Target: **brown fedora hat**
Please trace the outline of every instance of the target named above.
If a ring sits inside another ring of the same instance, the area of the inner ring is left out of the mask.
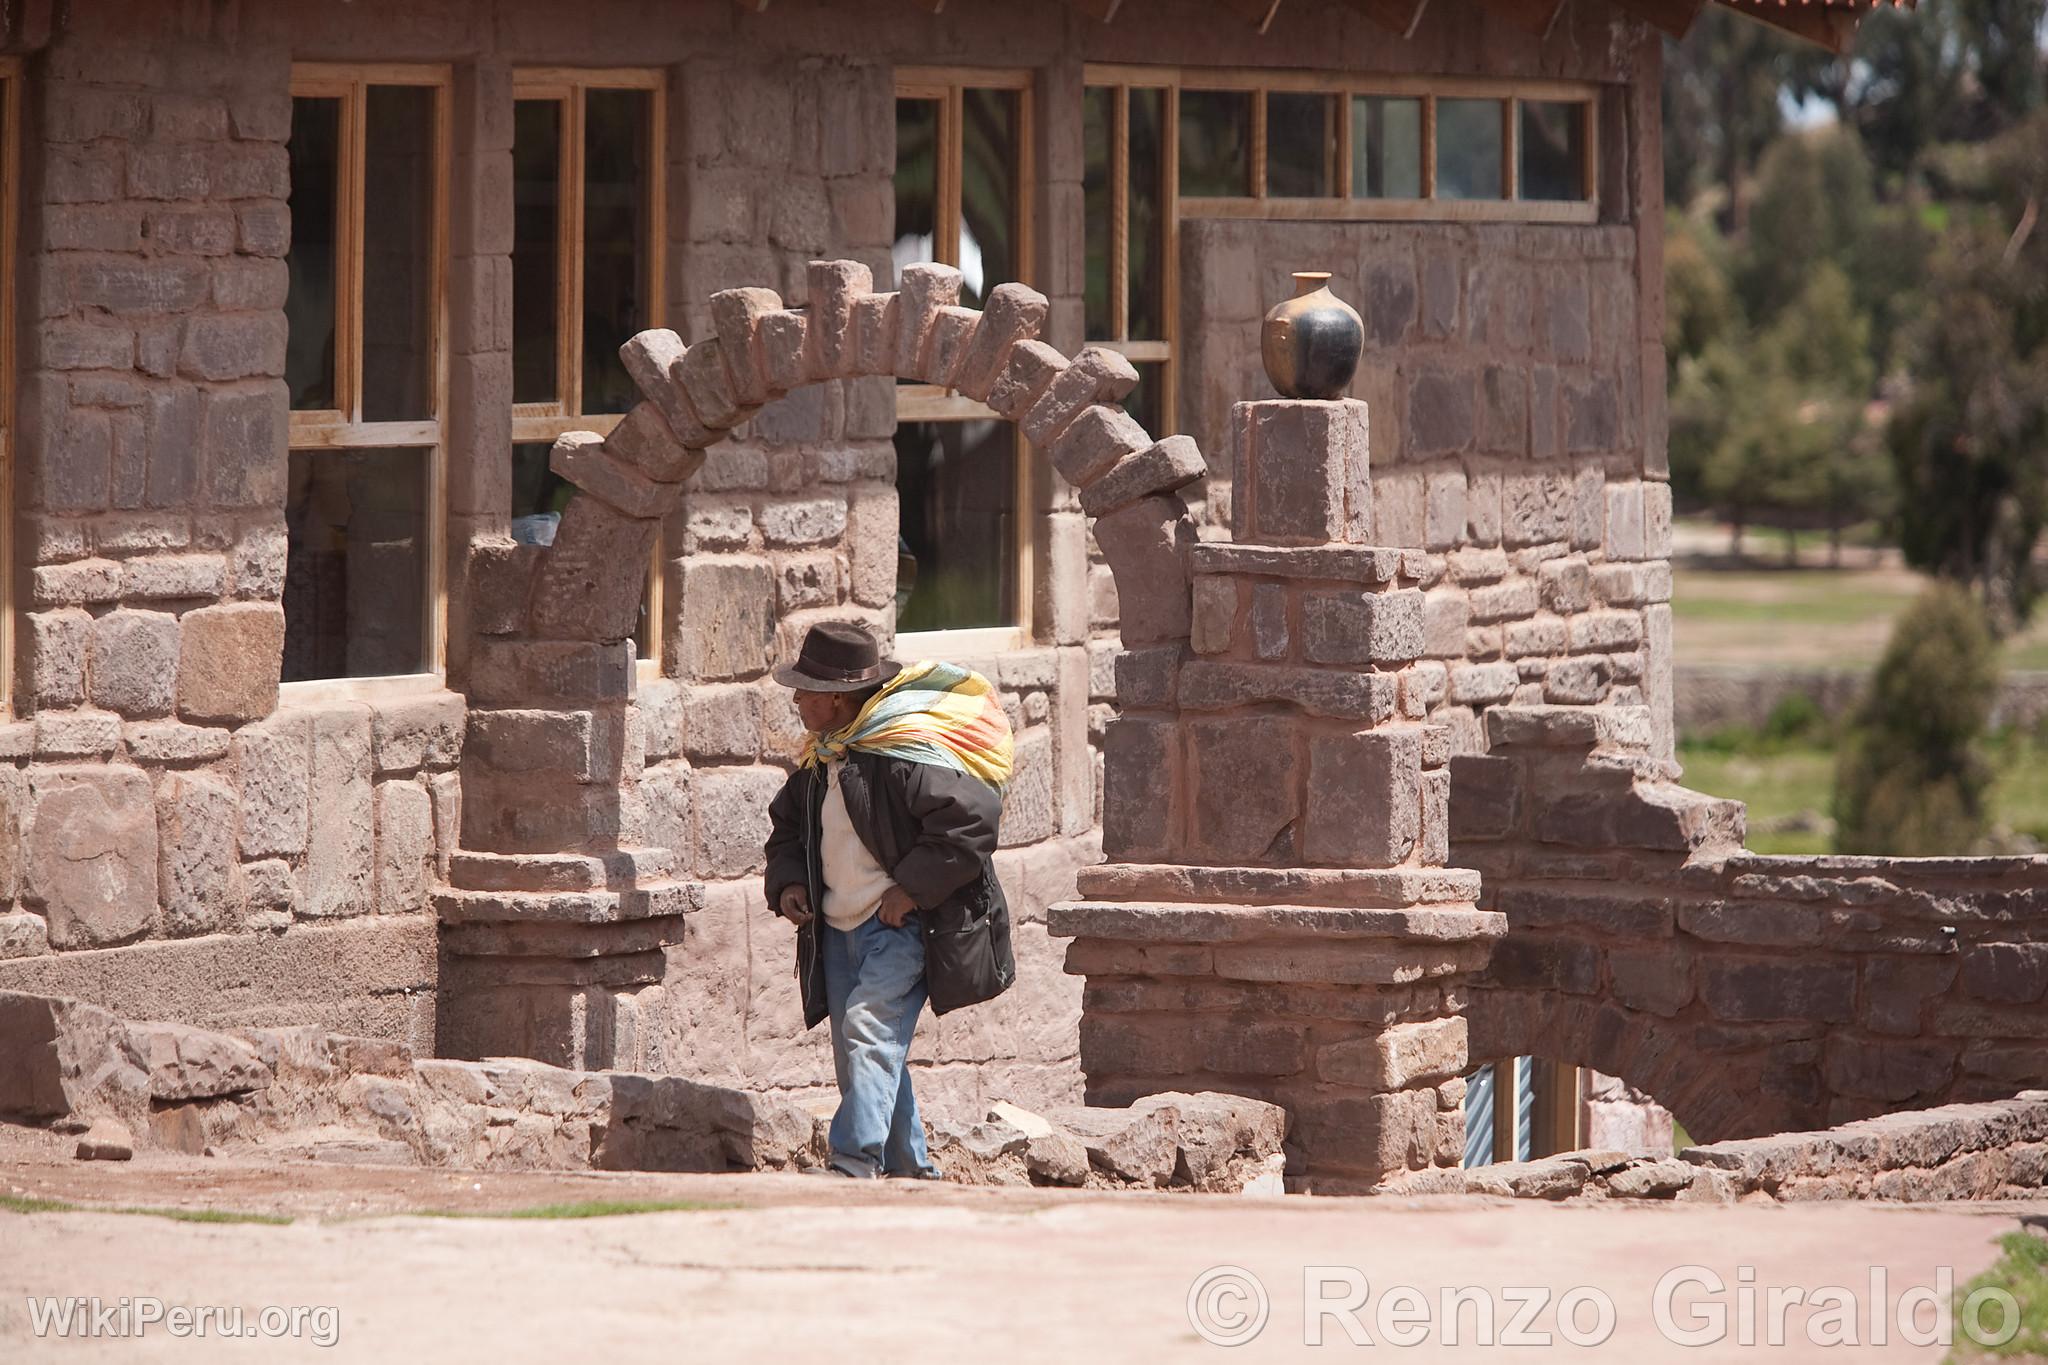
[[[877,686],[890,680],[901,670],[899,664],[881,659],[878,643],[863,627],[849,622],[826,622],[809,629],[797,660],[773,671],[774,681],[796,690],[816,692],[849,692]]]

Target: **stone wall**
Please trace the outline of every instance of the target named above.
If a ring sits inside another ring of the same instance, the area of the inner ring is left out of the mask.
[[[1452,760],[1453,856],[1484,875],[1483,905],[1505,913],[1509,929],[1470,1002],[1471,1049],[1475,1060],[1528,1052],[1618,1076],[1652,1094],[1697,1138],[1710,1140],[1820,1127],[1899,1109],[2001,1097],[2048,1080],[2042,999],[2048,988],[2048,858],[1925,859],[1760,856],[1741,852],[1740,807],[1673,786],[1674,767],[1650,754],[1649,724],[1640,712],[1503,707],[1488,716],[1492,753]]]
[[[1357,304],[1366,324],[1367,352],[1352,391],[1371,405],[1373,544],[1427,551],[1425,649],[1432,675],[1428,717],[1450,727],[1459,753],[1484,750],[1483,711],[1499,703],[1650,706],[1662,751],[1670,752],[1670,499],[1642,380],[1638,240],[1635,227],[1266,224],[1192,221],[1183,228],[1183,266],[1189,280],[1187,419],[1198,432],[1216,428],[1230,399],[1259,381],[1258,317],[1284,294],[1289,270],[1330,270],[1333,290]],[[1661,401],[1662,361],[1651,375],[1651,402]],[[1212,503],[1229,495],[1212,480]]]
[[[1700,738],[1727,727],[1763,728],[1778,705],[1796,694],[1813,701],[1821,714],[1832,720],[1848,719],[1868,686],[1869,672],[1864,669],[1796,668],[1761,665],[1688,663],[1681,660],[1674,669],[1675,726],[1681,736]],[[2048,673],[2010,669],[2001,676],[1991,719],[1993,725],[2033,729],[2048,715]]]

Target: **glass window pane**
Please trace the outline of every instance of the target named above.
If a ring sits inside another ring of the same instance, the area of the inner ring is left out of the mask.
[[[555,100],[520,100],[515,102],[513,240],[513,402],[520,403],[552,402],[559,398],[558,350],[559,340],[560,241],[562,104]]]
[[[969,88],[962,94],[960,239],[958,264],[963,276],[961,303],[979,308],[995,285],[1019,279],[1021,271],[1017,256],[1019,95],[1017,91]]]
[[[1421,199],[1422,195],[1422,101],[1418,98],[1359,96],[1352,99],[1352,195],[1357,198]]]
[[[1179,95],[1179,192],[1185,197],[1245,197],[1251,194],[1251,159],[1252,97],[1250,92],[1188,90]]]
[[[1084,311],[1086,340],[1094,341],[1113,337],[1111,298],[1113,235],[1113,167],[1111,163],[1114,90],[1091,86],[1084,91],[1083,114],[1084,160]]]
[[[1335,97],[1316,93],[1274,91],[1267,94],[1267,193],[1276,197],[1327,197],[1337,192]]]
[[[1580,201],[1586,198],[1584,151],[1587,107],[1584,103],[1524,101],[1519,104],[1520,194],[1524,200]]]
[[[428,450],[408,449],[290,451],[287,509],[288,557],[283,599],[286,627],[282,678],[287,681],[416,673],[425,670]]]
[[[287,260],[288,271],[286,376],[292,409],[331,410],[337,406],[335,379],[338,181],[340,160],[341,100],[327,97],[294,97],[289,149],[291,236]]]
[[[1128,200],[1129,272],[1127,334],[1130,339],[1155,340],[1164,336],[1164,280],[1166,224],[1164,205],[1165,181],[1164,146],[1165,90],[1135,88],[1129,92],[1129,173]]]
[[[1009,422],[985,421],[900,423],[895,437],[902,560],[898,585],[898,630],[913,631],[1010,625],[1016,622],[1016,434]]]
[[[511,529],[514,540],[525,544],[551,545],[562,513],[574,491],[574,486],[554,472],[548,465],[552,444],[548,442],[516,443],[512,448],[512,474]]]
[[[1500,199],[1503,195],[1503,101],[1491,99],[1437,99],[1437,197],[1447,199]]]
[[[652,92],[642,90],[589,90],[585,94],[582,412],[623,413],[640,397],[617,354],[621,345],[649,325],[652,260],[650,231],[653,170],[651,163]]]
[[[905,265],[936,260],[937,188],[940,103],[932,99],[897,99],[896,104],[897,155],[894,175],[895,239],[892,254],[898,276]]]
[[[1134,364],[1140,380],[1123,401],[1124,409],[1156,440],[1172,433],[1174,427],[1165,420],[1163,380],[1165,367],[1162,362]]]
[[[416,86],[371,86],[366,89],[364,162],[363,263],[362,418],[367,421],[424,419],[434,416],[435,367],[433,361],[436,166],[435,89]]]

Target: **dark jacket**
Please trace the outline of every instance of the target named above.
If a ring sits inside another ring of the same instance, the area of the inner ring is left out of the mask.
[[[840,783],[852,827],[876,861],[915,903],[926,954],[926,979],[931,1007],[936,1015],[996,997],[1015,980],[1008,907],[993,867],[1002,804],[1000,794],[976,778],[946,768],[857,751],[846,757]],[[822,811],[830,780],[822,765],[796,771],[771,804],[765,887],[771,913],[788,885],[806,886],[814,918],[797,932],[797,969],[807,1027],[816,1026],[827,1014],[823,961],[817,941],[823,921]]]

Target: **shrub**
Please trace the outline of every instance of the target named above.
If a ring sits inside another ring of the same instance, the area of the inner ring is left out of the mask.
[[[1837,764],[1834,806],[1838,852],[1913,856],[1966,853],[1983,832],[1991,773],[1978,749],[1998,688],[1996,655],[1991,633],[1975,597],[1951,583],[1932,585],[1901,614],[1848,732]]]
[[[1787,694],[1776,703],[1765,721],[1762,734],[1766,741],[1781,746],[1801,741],[1817,741],[1825,739],[1828,721],[1819,704],[1807,693],[1795,691]]]

